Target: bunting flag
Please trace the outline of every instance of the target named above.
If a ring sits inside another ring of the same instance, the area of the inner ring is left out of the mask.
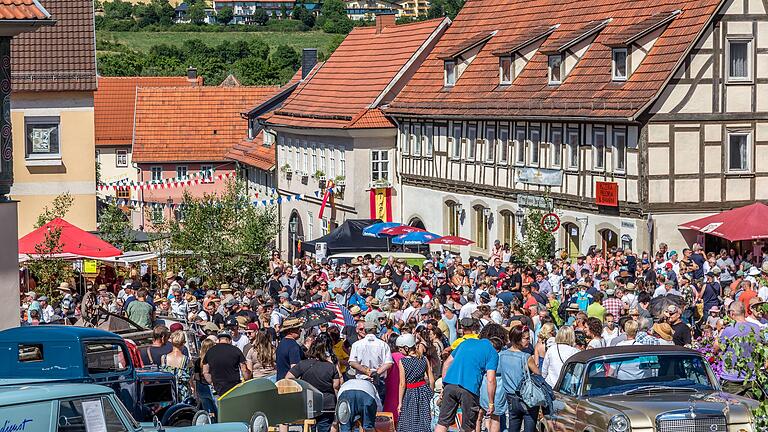
[[[333,209],[334,203],[333,197],[334,189],[334,184],[332,180],[327,180],[327,187],[324,193],[322,200],[320,209],[318,215],[318,219],[322,219],[325,208],[330,199],[331,204],[331,208]]]
[[[154,181],[131,181],[126,179],[115,182],[97,185],[97,190],[101,191],[108,190],[123,190],[127,189],[136,190],[154,190],[193,186],[204,184],[209,184],[214,182],[236,177],[236,172],[230,172],[213,176],[213,170],[207,170],[187,176]]]
[[[170,208],[174,209],[179,208],[183,208],[185,205],[181,203],[168,203],[148,201],[110,197],[105,197],[105,199],[119,206],[129,206],[143,208],[147,207],[150,208]],[[290,195],[282,196],[276,199],[256,201],[249,203],[255,207],[272,205],[281,203],[284,201],[299,201],[304,198],[304,194],[298,194],[294,195]],[[215,205],[221,205],[217,202],[211,202]]]

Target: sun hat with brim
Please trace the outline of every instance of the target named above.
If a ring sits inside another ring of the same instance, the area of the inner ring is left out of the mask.
[[[748,271],[748,275],[752,276],[756,276],[760,275],[761,271],[761,270],[756,267],[750,267]]]
[[[203,330],[207,332],[217,332],[220,330],[218,326],[212,322],[206,322],[204,326],[203,325]]]
[[[393,285],[392,284],[392,283],[388,278],[384,277],[379,280],[379,285],[380,287]]]
[[[759,298],[759,297],[755,297],[749,300],[749,307],[750,309],[764,305],[766,302]]]
[[[354,305],[349,308],[350,315],[356,316],[360,314],[361,312],[361,308],[355,305]]]
[[[165,278],[168,279],[172,279],[176,277],[176,274],[174,272],[170,271],[168,271],[167,273],[166,271]]]
[[[219,291],[223,293],[226,292],[232,292],[230,285],[225,283],[226,284],[221,284],[220,289]]]
[[[714,306],[710,308],[709,312],[712,313],[712,312],[719,313],[720,311],[720,307],[718,306]]]
[[[370,301],[370,305],[373,307],[377,307],[381,304],[380,303],[379,299],[374,298]]]
[[[625,289],[627,291],[636,291],[636,287],[635,284],[630,282],[626,284]]]
[[[667,341],[673,341],[673,331],[671,326],[667,323],[658,323],[654,324],[652,328],[654,333],[660,338]]]
[[[572,303],[567,306],[566,311],[571,312],[577,312],[580,310],[578,304],[574,303]]]
[[[71,288],[69,283],[65,282],[61,282],[58,288],[60,291],[71,292]]]
[[[287,331],[288,330],[299,329],[303,326],[303,322],[301,319],[297,318],[288,318],[283,321],[283,322],[281,326],[281,332]]]

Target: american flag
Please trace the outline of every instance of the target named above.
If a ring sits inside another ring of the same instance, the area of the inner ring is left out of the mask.
[[[335,302],[312,302],[302,307],[302,309],[327,309],[332,311],[335,313],[336,317],[331,323],[335,324],[341,327],[348,326],[355,326],[355,320],[353,316],[347,308]]]

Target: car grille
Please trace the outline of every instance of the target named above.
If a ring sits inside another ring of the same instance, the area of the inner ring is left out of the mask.
[[[678,419],[661,419],[657,420],[657,432],[727,432],[727,424],[724,416],[701,416],[701,417]]]

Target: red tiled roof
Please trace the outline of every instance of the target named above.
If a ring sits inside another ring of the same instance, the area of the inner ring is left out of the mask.
[[[524,118],[529,117],[587,117],[634,118],[654,99],[714,15],[721,0],[619,0],[608,2],[593,0],[468,0],[433,52],[439,52],[456,45],[468,35],[484,31],[500,30],[487,43],[451,89],[443,87],[443,62],[434,53],[427,59],[385,111],[389,114],[435,116]],[[529,29],[543,25],[562,24],[549,38],[555,40],[567,35],[593,21],[598,21],[613,18],[596,36],[591,46],[559,86],[548,86],[546,55],[538,51],[509,86],[499,87],[499,59],[492,52],[517,39]],[[678,8],[683,12],[670,22],[644,59],[626,82],[611,82],[611,50],[604,43],[640,21]]]
[[[518,37],[505,44],[504,46],[493,51],[493,55],[504,56],[517,51],[549,35],[557,29],[557,25],[550,26],[548,25],[544,25],[533,28],[522,34],[518,35]]]
[[[548,54],[561,53],[581,41],[595,34],[604,28],[612,19],[608,18],[589,22],[566,33],[560,33],[553,37],[549,38],[543,43],[539,49],[543,53]]]
[[[674,19],[682,11],[677,10],[667,12],[659,13],[646,19],[640,21],[632,25],[627,26],[624,31],[615,34],[609,39],[604,42],[607,46],[626,46],[645,35],[659,28]]]
[[[96,146],[120,145],[131,145],[133,134],[134,112],[136,97],[136,88],[141,87],[166,87],[203,85],[202,76],[191,82],[185,77],[98,77],[98,89],[94,94],[95,140]]]
[[[46,20],[51,18],[50,15],[42,5],[35,0],[0,0],[0,20]]]
[[[261,118],[273,124],[298,127],[341,128],[349,127],[358,119],[365,116],[366,112],[382,94],[406,65],[438,29],[444,28],[444,19],[434,19],[416,23],[384,27],[381,33],[377,35],[375,27],[358,27],[354,29],[321,67],[315,69],[297,88],[280,109]],[[382,119],[370,124],[382,127]]]
[[[55,25],[43,27],[33,32],[24,33],[14,38],[11,49],[12,53],[11,77],[13,90],[18,91],[96,91],[97,82],[93,0],[45,0],[45,8],[56,21]]]
[[[241,113],[254,104],[271,97],[280,87],[242,87],[187,87],[141,88],[137,89],[132,160],[140,163],[155,162],[209,162],[224,161],[227,151],[242,140],[248,126],[247,120],[241,117]]]
[[[226,152],[225,158],[231,160],[238,161],[243,163],[266,171],[274,168],[276,162],[275,147],[268,147],[263,145],[263,131],[260,131],[253,140],[244,140],[236,144]]]
[[[482,31],[462,41],[455,46],[450,47],[439,55],[438,58],[445,60],[456,58],[463,53],[487,41],[495,35],[495,31]]]
[[[379,108],[374,108],[372,109],[368,109],[360,113],[354,118],[352,120],[348,127],[351,129],[366,129],[395,127],[395,124],[391,120],[387,118]]]

